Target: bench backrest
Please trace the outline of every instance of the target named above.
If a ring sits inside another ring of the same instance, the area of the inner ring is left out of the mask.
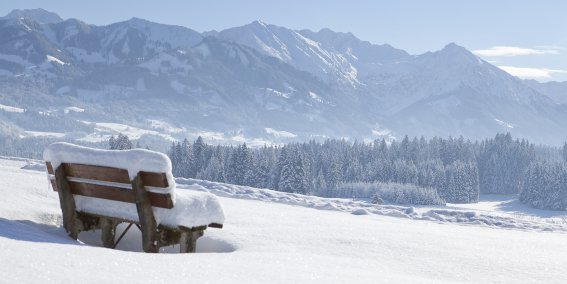
[[[136,200],[129,175],[126,169],[81,164],[67,163],[61,163],[61,167],[69,185],[72,194],[90,197],[131,203],[135,203]],[[162,193],[158,193],[160,188],[167,188],[169,184],[165,173],[141,172],[139,174],[146,189],[151,189],[147,193],[152,206],[164,208],[173,208],[173,203],[170,194],[166,192]],[[53,190],[57,192],[57,184],[55,178],[55,172],[50,162],[48,160],[46,164]]]

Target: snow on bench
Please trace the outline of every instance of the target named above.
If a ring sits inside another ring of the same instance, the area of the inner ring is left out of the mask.
[[[208,227],[222,228],[224,214],[217,197],[209,193],[184,190],[175,190],[175,182],[171,173],[171,163],[168,157],[161,153],[142,149],[126,150],[103,150],[84,147],[66,143],[53,143],[45,149],[43,157],[46,162],[47,170],[51,186],[58,193],[63,216],[63,224],[70,237],[76,239],[81,231],[96,229],[102,229],[103,246],[114,248],[123,236],[125,232],[115,241],[116,226],[123,222],[134,224],[142,231],[142,239],[144,252],[158,252],[160,247],[179,243],[181,252],[194,252],[197,238],[203,235],[203,231]]]

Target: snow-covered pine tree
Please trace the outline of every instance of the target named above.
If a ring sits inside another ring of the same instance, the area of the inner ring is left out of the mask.
[[[206,166],[207,156],[207,146],[204,142],[202,137],[198,135],[198,137],[195,141],[192,146],[192,156],[194,160],[194,162],[192,168],[192,172],[193,176],[196,176],[198,172],[202,171]]]
[[[273,157],[270,152],[265,145],[261,150],[251,155],[251,165],[248,170],[246,174],[245,180],[245,184],[251,186],[261,188],[268,188],[271,183],[271,169],[273,162]]]
[[[373,204],[377,204],[379,205],[384,203],[384,202],[377,193],[374,193],[374,194],[371,199],[371,203]]]
[[[535,161],[531,163],[526,172],[522,190],[519,198],[521,202],[537,208],[541,208],[540,199],[541,199],[540,192],[544,190],[546,181],[545,180],[546,172],[546,168],[542,161]]]
[[[278,185],[279,190],[284,192],[288,192],[304,194],[309,194],[309,186],[305,172],[305,167],[303,162],[303,158],[300,151],[297,147],[290,147],[287,152],[285,159],[282,164],[282,168]]]
[[[470,163],[466,163],[459,161],[455,161],[447,168],[447,186],[446,190],[441,192],[442,197],[444,198],[446,202],[457,203],[469,203],[478,201],[478,175],[475,166]]]
[[[471,203],[478,202],[480,193],[479,181],[478,168],[476,163],[472,162],[465,163],[465,170],[466,176],[465,185],[468,199],[465,203]]]
[[[510,134],[507,134],[497,134],[495,138],[484,141],[481,145],[479,152],[478,163],[480,186],[481,191],[485,193],[512,194],[521,192],[521,183],[525,171],[529,165],[535,158],[534,146],[524,141],[513,140]]]
[[[326,197],[330,196],[329,192],[322,169],[320,168],[314,181],[314,187],[313,185],[314,190],[314,194],[318,196]]]
[[[248,148],[245,143],[242,145],[238,146],[233,150],[228,163],[227,173],[226,177],[229,183],[240,185],[244,185],[246,175],[250,166],[250,160]]]
[[[224,161],[222,151],[219,145],[213,152],[211,157],[204,170],[199,172],[196,177],[197,179],[201,179],[220,182],[225,182],[224,171]]]
[[[170,157],[172,157],[172,172],[174,176],[182,176],[184,166],[182,162],[182,148],[181,143],[177,142],[172,147]]]
[[[330,157],[329,156],[329,161],[327,165],[326,172],[325,180],[328,188],[330,189],[328,190],[333,190],[337,188],[337,187],[340,183],[342,179],[341,167],[338,158]]]
[[[124,135],[120,132],[119,134],[115,139],[113,135],[109,140],[109,146],[111,150],[123,150],[132,149],[132,143],[129,138],[128,136]]]
[[[109,149],[112,150],[116,150],[116,139],[113,134],[112,136],[111,134],[111,138],[110,136],[108,143],[109,145]]]
[[[178,153],[179,154],[178,161],[178,174],[180,177],[193,178],[195,177],[195,160],[193,156],[193,153],[191,145],[187,139],[184,139],[179,148]]]

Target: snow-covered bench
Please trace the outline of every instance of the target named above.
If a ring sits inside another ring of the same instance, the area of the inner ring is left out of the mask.
[[[114,248],[126,231],[115,241],[116,226],[123,222],[130,223],[129,228],[134,224],[142,231],[143,251],[148,252],[158,252],[161,246],[180,244],[180,252],[194,252],[197,238],[203,235],[203,231],[208,227],[222,228],[224,220],[223,210],[216,196],[208,193],[183,190],[175,190],[175,184],[171,171],[171,163],[168,157],[161,153],[140,149],[119,151],[94,149],[66,143],[54,143],[47,147],[44,154],[51,186],[58,193],[63,216],[63,224],[70,237],[77,240],[79,232],[94,229],[102,229],[102,242],[105,247]]]

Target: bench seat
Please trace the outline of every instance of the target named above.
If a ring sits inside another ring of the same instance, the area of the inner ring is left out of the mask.
[[[182,226],[187,228],[191,228],[205,226],[217,227],[224,222],[224,215],[217,197],[209,193],[179,189],[175,189],[176,198],[174,206],[170,209],[153,207],[154,216],[157,224],[170,228],[176,228]],[[138,223],[138,212],[135,204],[103,199],[74,195],[77,211],[115,218]]]

